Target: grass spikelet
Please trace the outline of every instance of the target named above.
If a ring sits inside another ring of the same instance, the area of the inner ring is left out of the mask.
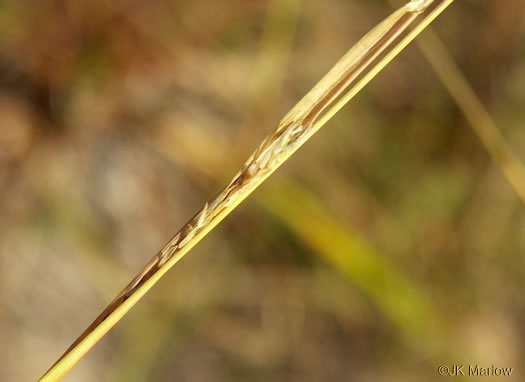
[[[233,179],[214,199],[209,201],[166,245],[120,293],[53,366],[41,377],[40,381],[55,381],[61,379],[147,292],[159,279],[279,167],[370,81],[443,11],[451,4],[453,0],[443,0],[413,29],[404,36],[397,44],[393,45],[414,21],[432,4],[435,0],[412,0],[400,8],[375,27],[341,58],[335,65],[319,82],[281,121],[277,127],[262,143]],[[360,81],[355,82],[361,76]]]

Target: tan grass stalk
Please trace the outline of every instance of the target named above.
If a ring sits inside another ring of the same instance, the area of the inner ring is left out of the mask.
[[[525,205],[525,167],[506,139],[494,120],[472,88],[448,51],[436,34],[429,30],[419,43],[419,47],[437,75],[459,107],[479,139],[518,197]]]
[[[155,283],[199,241],[221,221],[283,163],[371,80],[454,0],[443,0],[410,32],[397,44],[386,53],[371,70],[365,73],[364,70],[381,55],[434,0],[412,0],[388,17],[359,41],[281,121],[278,126],[262,143],[250,157],[233,179],[215,198],[210,201],[189,221],[121,292],[48,371],[41,377],[40,381],[55,381],[61,379],[137,302]],[[363,73],[363,77],[343,95],[349,86]]]

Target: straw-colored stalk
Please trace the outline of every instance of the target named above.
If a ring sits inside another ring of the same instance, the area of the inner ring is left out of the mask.
[[[424,29],[454,1],[443,0],[413,29],[408,33],[392,48],[392,44],[435,0],[412,0],[396,11],[373,29],[345,54],[308,94],[283,118],[276,129],[259,146],[232,180],[215,198],[208,202],[204,206],[148,263],[144,268],[118,295],[98,317],[70,347],[58,361],[41,377],[40,381],[55,381],[61,379],[137,302],[152,286],[198,242],[221,221],[279,167],[370,81]],[[385,53],[369,71],[364,71],[383,53]],[[361,74],[362,78],[347,91],[349,87]],[[391,50],[385,52],[390,46]]]

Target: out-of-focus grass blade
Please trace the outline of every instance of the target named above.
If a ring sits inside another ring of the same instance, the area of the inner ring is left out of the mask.
[[[279,182],[275,182],[264,188],[262,197],[257,198],[264,208],[283,221],[290,229],[350,280],[366,295],[380,307],[382,312],[403,332],[404,337],[410,340],[422,342],[422,335],[437,334],[436,315],[431,305],[417,287],[401,274],[380,254],[364,240],[344,226],[315,196],[300,186],[280,178]]]
[[[475,93],[456,64],[446,48],[439,39],[437,35],[429,29],[426,34],[418,44],[422,52],[443,84],[462,111],[465,117],[495,163],[502,172],[515,192],[525,205],[525,167],[506,140],[496,123]]]

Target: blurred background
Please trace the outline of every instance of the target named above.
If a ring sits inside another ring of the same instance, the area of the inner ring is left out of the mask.
[[[525,205],[487,150],[492,136],[480,141],[479,126],[500,130],[518,157],[525,161],[525,3],[521,0],[456,1],[424,36],[406,50],[253,195],[181,261],[148,294],[63,380],[76,381],[440,381],[439,364],[514,367],[510,381],[523,380],[525,352],[525,299],[522,291],[525,272]],[[54,1],[7,0],[0,2],[0,381],[35,381],[163,245],[209,199],[222,188],[280,119],[358,39],[390,13],[393,5],[385,0],[252,0]]]

